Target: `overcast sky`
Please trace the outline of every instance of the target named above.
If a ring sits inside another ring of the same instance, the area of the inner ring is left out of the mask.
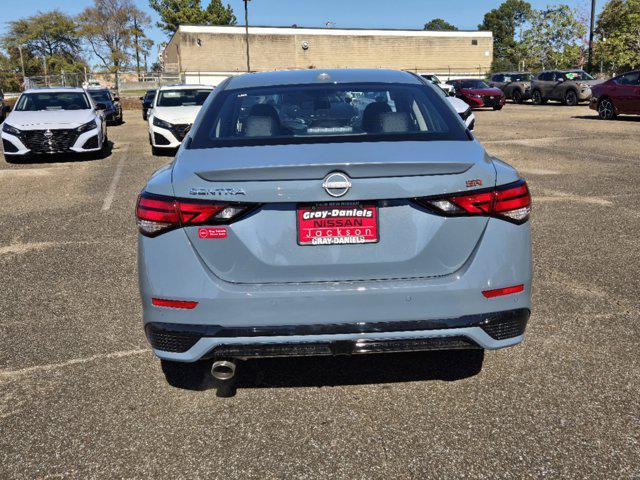
[[[422,28],[426,21],[437,17],[442,18],[462,29],[476,29],[486,12],[498,6],[502,2],[489,0],[344,0],[251,0],[249,4],[249,24],[258,25],[289,26],[295,23],[299,26],[314,27],[324,26],[329,20],[337,28],[402,28],[415,29]],[[37,12],[58,8],[69,14],[76,14],[87,6],[93,4],[92,0],[0,0],[1,17],[4,22],[32,15]],[[542,8],[549,4],[561,3],[588,8],[589,0],[529,0],[535,8]],[[231,4],[239,23],[244,23],[243,0],[229,0],[224,2]],[[155,26],[149,35],[157,43],[167,40],[166,35]],[[148,0],[133,0],[141,9],[148,12],[156,21],[155,12],[148,6]],[[3,32],[6,28],[6,22],[0,25]],[[598,7],[603,4],[604,0],[598,0]]]

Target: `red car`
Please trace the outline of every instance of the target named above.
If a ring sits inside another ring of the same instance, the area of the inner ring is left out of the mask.
[[[607,120],[613,119],[619,114],[640,114],[640,70],[635,70],[613,78],[603,83],[598,84],[592,87],[592,96],[590,102],[590,108],[597,111],[600,118]]]
[[[491,87],[482,80],[478,79],[458,79],[448,81],[447,83],[454,86],[457,97],[462,99],[473,108],[491,107],[495,110],[501,110],[505,103],[506,98],[502,90],[498,88]]]

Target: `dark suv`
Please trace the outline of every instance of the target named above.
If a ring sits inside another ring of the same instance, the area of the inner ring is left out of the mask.
[[[105,117],[108,123],[119,125],[123,123],[123,114],[119,96],[114,96],[108,88],[88,88],[87,93],[91,96],[95,103],[100,103],[106,105],[105,113]]]
[[[555,70],[540,72],[532,82],[531,88],[531,92],[533,103],[537,105],[543,104],[550,100],[559,101],[568,106],[574,106],[583,101],[589,101],[592,95],[591,86],[602,83],[602,80],[597,80],[587,73],[582,70]]]
[[[531,98],[531,82],[533,75],[528,72],[499,72],[492,74],[488,83],[490,86],[500,88],[504,93],[507,99],[511,99],[516,103],[520,104]]]

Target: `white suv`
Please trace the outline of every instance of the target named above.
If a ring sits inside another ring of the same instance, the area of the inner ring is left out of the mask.
[[[17,101],[14,109],[7,117],[2,126],[1,136],[5,158],[9,161],[30,154],[46,154],[100,152],[107,146],[107,130],[103,112],[105,105],[95,104],[82,88],[42,88],[26,90]]]
[[[161,87],[157,92],[148,116],[149,138],[154,156],[164,150],[174,149],[178,148],[191,127],[201,107],[213,89],[213,87],[200,85],[176,85]]]

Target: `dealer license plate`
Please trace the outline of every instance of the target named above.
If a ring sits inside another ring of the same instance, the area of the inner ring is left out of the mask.
[[[340,245],[374,243],[379,242],[378,219],[378,209],[377,204],[370,202],[356,203],[336,202],[330,203],[299,205],[297,209],[297,239],[299,245]]]

